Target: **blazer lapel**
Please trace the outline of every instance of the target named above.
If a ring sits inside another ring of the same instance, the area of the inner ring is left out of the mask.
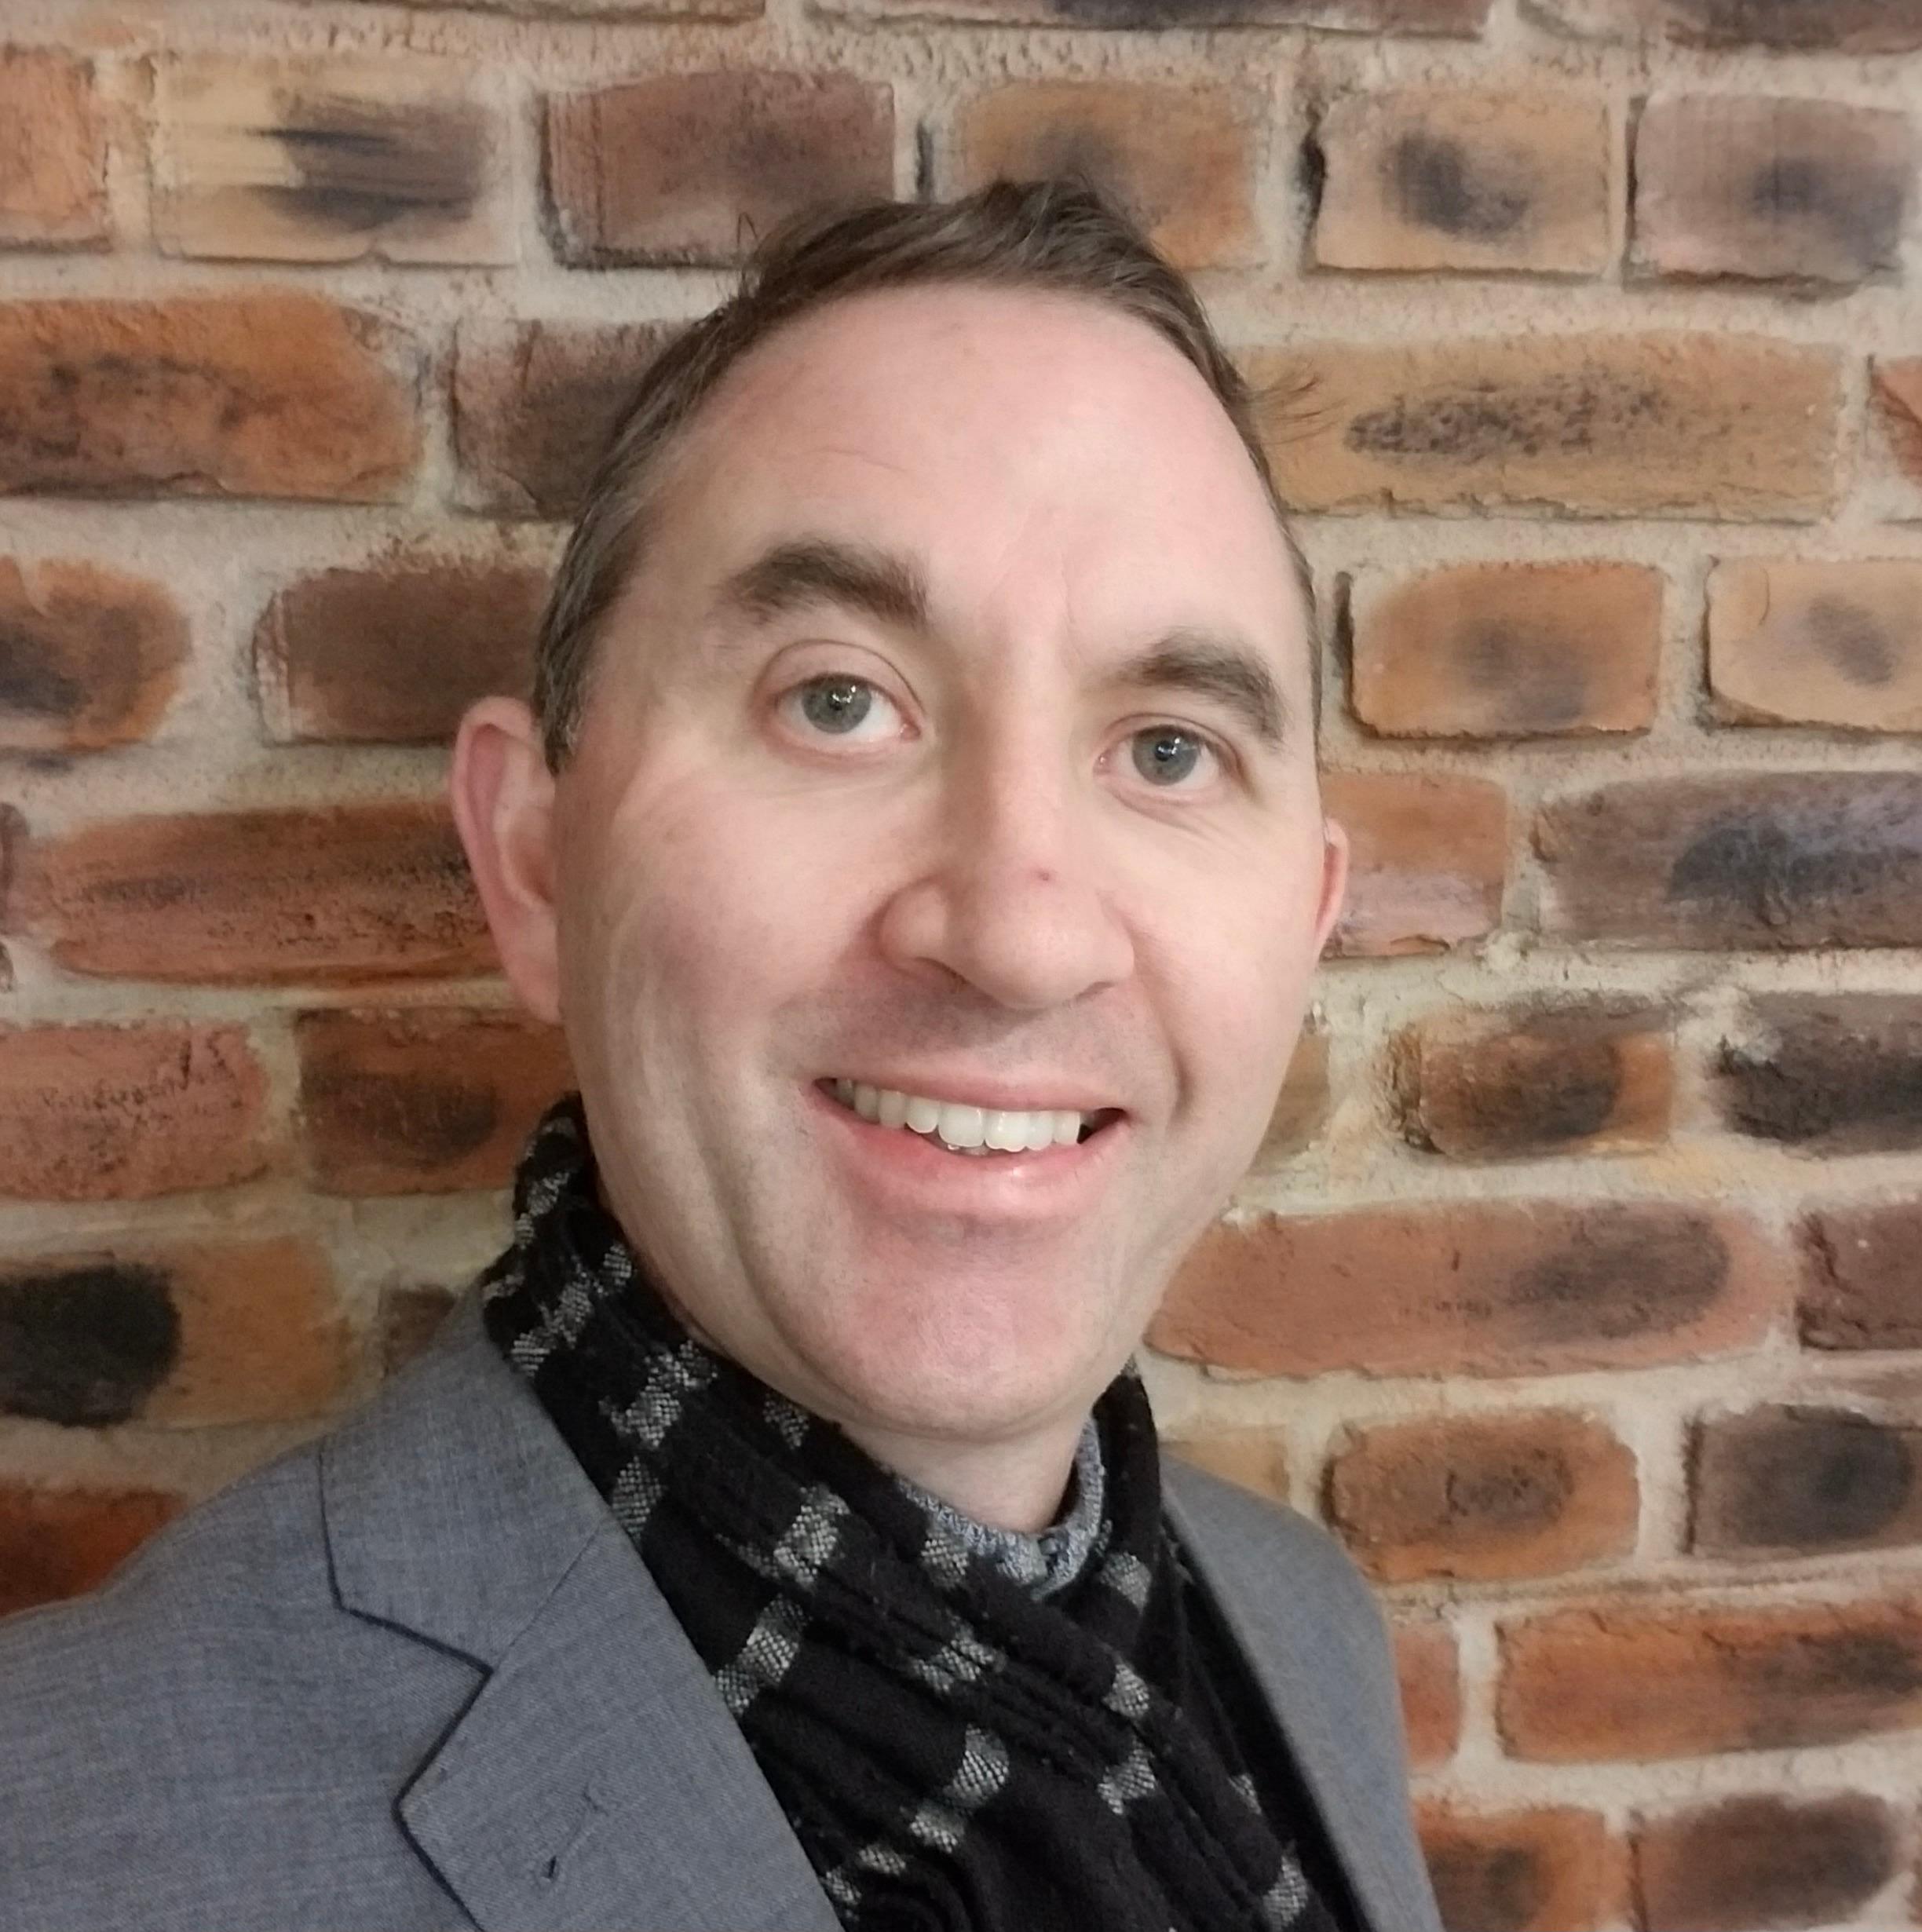
[[[1171,1459],[1164,1461],[1165,1504],[1177,1533],[1241,1646],[1281,1729],[1372,1932],[1440,1932],[1439,1918],[1409,1814],[1403,1731],[1391,1660],[1383,1641],[1380,1614],[1341,1557],[1309,1525]]]
[[[691,1932],[838,1932],[838,1919],[744,1740],[643,1564],[521,1379],[501,1359],[480,1325],[477,1290],[458,1302],[429,1352],[322,1446],[322,1492],[336,1592],[343,1608],[469,1657],[485,1673],[475,1694],[397,1800],[411,1841],[484,1932],[594,1932],[671,1927]]]

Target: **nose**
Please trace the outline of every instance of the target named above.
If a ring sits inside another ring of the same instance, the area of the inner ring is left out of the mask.
[[[889,899],[882,912],[879,941],[886,956],[901,970],[917,974],[943,969],[1006,1008],[1044,1010],[1126,978],[1135,967],[1132,942],[1113,903],[1113,882],[1102,875],[1092,821],[1098,798],[1078,790],[1070,774],[1037,780],[1034,762],[1004,758],[993,771],[958,768],[944,780],[930,845],[934,857]]]

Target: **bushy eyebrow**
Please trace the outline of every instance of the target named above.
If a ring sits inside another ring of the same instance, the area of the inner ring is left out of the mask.
[[[930,597],[924,573],[912,557],[868,544],[808,536],[780,541],[724,579],[715,599],[714,612],[765,622],[795,610],[824,605],[857,612],[882,623],[926,637],[932,631]],[[1193,626],[1179,626],[1110,670],[1104,681],[1109,687],[1178,692],[1209,699],[1235,713],[1264,745],[1277,748],[1292,736],[1291,714],[1262,651],[1241,637]]]
[[[724,580],[715,601],[717,612],[765,620],[798,608],[825,603],[859,612],[878,621],[926,635],[930,629],[929,597],[924,577],[912,559],[875,547],[824,539],[807,538],[779,542]]]
[[[1255,649],[1239,641],[1188,627],[1172,631],[1157,643],[1115,668],[1109,681],[1117,686],[1180,692],[1210,699],[1237,713],[1264,745],[1279,748],[1288,736],[1288,709],[1268,667]]]

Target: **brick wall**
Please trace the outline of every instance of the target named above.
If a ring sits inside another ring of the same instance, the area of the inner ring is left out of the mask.
[[[441,798],[448,734],[470,696],[521,680],[534,615],[607,411],[656,343],[722,294],[741,236],[817,192],[948,192],[996,172],[1080,163],[1113,182],[1199,284],[1251,373],[1318,381],[1272,436],[1328,608],[1327,789],[1357,848],[1356,889],[1269,1141],[1230,1214],[1183,1272],[1154,1334],[1156,1402],[1191,1454],[1328,1517],[1380,1583],[1398,1624],[1423,1818],[1450,1925],[1467,1932],[1915,1925],[1922,1914],[1922,325],[1919,0],[524,0],[506,9],[246,0],[219,9],[9,0],[0,106],[0,1609],[83,1588],[173,1512],[363,1397],[502,1237],[505,1178],[526,1126],[568,1076],[559,1043],[510,1008]]]

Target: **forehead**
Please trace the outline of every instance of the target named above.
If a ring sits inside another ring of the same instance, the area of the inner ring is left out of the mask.
[[[1015,600],[1029,611],[1043,594],[1079,604],[1088,622],[1106,621],[1105,602],[1206,597],[1217,617],[1266,621],[1277,636],[1299,631],[1299,592],[1270,504],[1233,424],[1197,370],[1147,323],[1087,297],[962,286],[879,290],[842,299],[783,327],[742,359],[706,400],[664,472],[651,553],[692,590],[695,574],[710,588],[773,536],[791,528],[823,529],[923,556],[937,606]]]

